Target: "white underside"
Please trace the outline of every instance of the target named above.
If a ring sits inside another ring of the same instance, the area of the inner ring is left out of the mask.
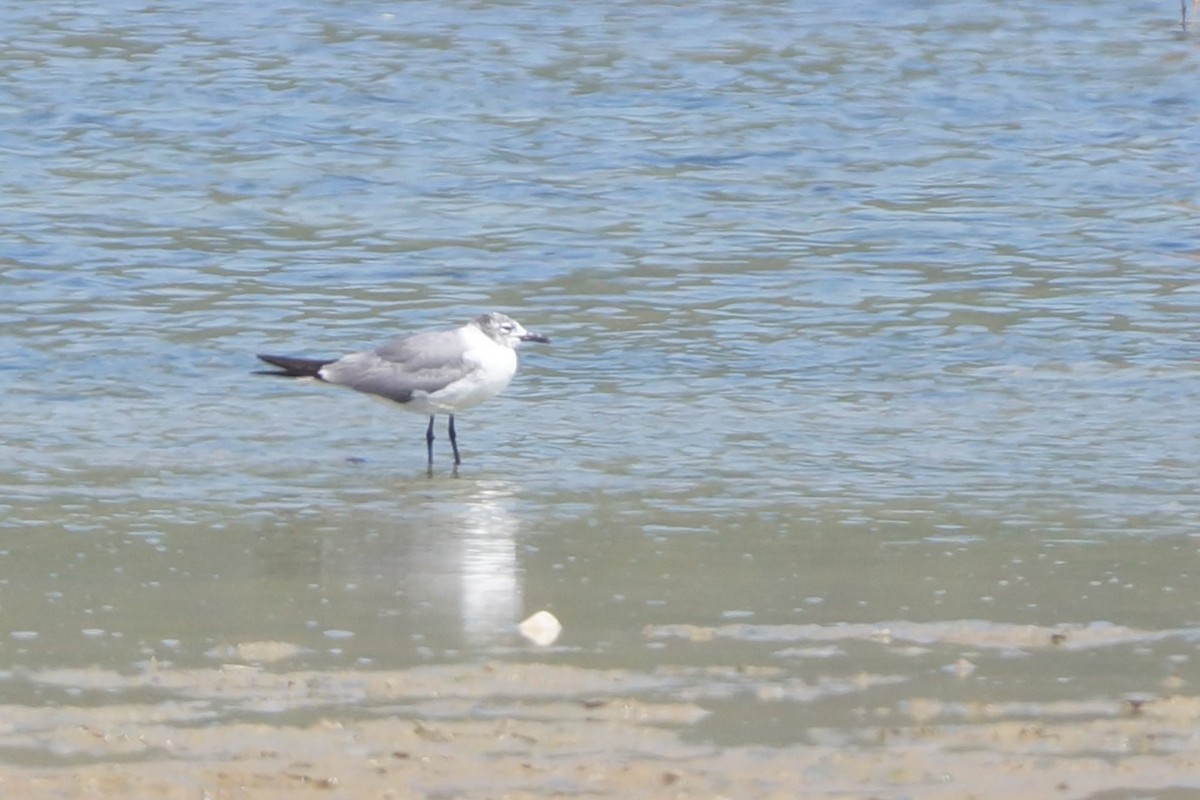
[[[435,393],[414,392],[412,399],[403,405],[406,409],[422,414],[445,413],[457,413],[473,407],[495,396],[509,384],[515,372],[515,363],[513,371],[479,370]]]
[[[463,359],[474,368],[464,377],[435,392],[414,392],[412,399],[402,405],[406,409],[420,414],[457,413],[473,407],[493,397],[504,389],[511,381],[517,369],[518,361],[516,352],[512,348],[499,344],[472,326],[463,331],[468,340],[468,349]]]

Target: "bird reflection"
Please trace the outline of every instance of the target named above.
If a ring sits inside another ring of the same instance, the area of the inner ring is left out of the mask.
[[[522,595],[518,577],[516,538],[519,523],[508,507],[512,501],[511,492],[505,487],[485,487],[463,507],[459,523],[464,534],[459,541],[461,561],[461,608],[462,630],[466,639],[474,645],[495,640],[499,634],[507,637],[522,608]]]
[[[517,543],[520,528],[515,487],[506,482],[448,479],[412,492],[349,498],[288,533],[292,548],[305,551],[305,538],[317,551],[301,561],[312,564],[317,575],[306,569],[292,578],[309,588],[295,592],[300,601],[294,609],[279,609],[278,614],[304,615],[322,628],[355,631],[354,643],[346,648],[395,649],[397,657],[414,648],[435,653],[456,649],[513,645],[523,603]],[[320,606],[303,602],[312,596],[314,583],[319,584]]]

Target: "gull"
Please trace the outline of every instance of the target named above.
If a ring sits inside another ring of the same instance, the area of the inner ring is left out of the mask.
[[[458,328],[429,331],[396,338],[373,350],[349,354],[336,359],[319,359],[259,354],[258,358],[278,369],[256,373],[293,378],[314,378],[322,382],[342,386],[398,403],[402,408],[430,417],[426,434],[428,465],[432,471],[435,414],[443,413],[449,416],[448,431],[456,467],[461,463],[455,428],[455,414],[475,406],[495,396],[509,384],[518,366],[516,348],[523,342],[549,343],[548,337],[529,331],[505,314],[494,312],[481,315]]]

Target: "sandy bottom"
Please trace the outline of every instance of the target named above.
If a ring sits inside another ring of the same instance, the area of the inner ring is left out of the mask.
[[[540,665],[487,664],[434,666],[386,672],[280,672],[258,666],[228,665],[195,671],[154,666],[135,676],[92,670],[68,670],[6,676],[54,699],[43,705],[8,705],[0,716],[0,798],[291,798],[311,796],[361,798],[899,798],[1179,798],[1200,796],[1200,699],[1176,694],[1131,701],[970,706],[914,697],[881,721],[866,713],[861,727],[804,730],[804,743],[780,747],[718,747],[687,736],[706,715],[705,692],[769,706],[867,687],[886,680],[864,675],[847,684],[803,684],[770,668],[675,668],[645,673]],[[270,657],[272,644],[248,645],[245,654]]]

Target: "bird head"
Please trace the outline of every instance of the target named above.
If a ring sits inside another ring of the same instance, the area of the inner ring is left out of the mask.
[[[498,343],[515,349],[520,344],[527,341],[543,343],[549,343],[549,339],[542,335],[528,331],[521,324],[504,314],[496,312],[492,312],[477,317],[473,322],[480,330]]]

